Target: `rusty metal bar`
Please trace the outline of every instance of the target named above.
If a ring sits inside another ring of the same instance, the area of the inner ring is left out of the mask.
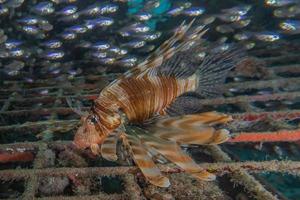
[[[264,199],[273,200],[277,200],[277,197],[272,194],[264,188],[260,182],[259,182],[245,170],[243,169],[232,171],[234,172],[230,174],[231,181],[232,181],[236,184],[243,185],[248,192],[255,198],[259,200],[266,200]],[[219,162],[232,162],[231,158],[224,152],[222,151],[220,147],[211,145],[213,146],[208,146],[207,148],[211,154],[214,159],[215,160]]]
[[[300,91],[295,91],[297,92],[285,92],[272,94],[262,95],[254,95],[250,96],[244,95],[226,98],[222,97],[223,98],[207,99],[199,100],[199,105],[214,105],[229,104],[248,103],[257,101],[261,101],[280,100],[291,100],[300,97]],[[59,97],[61,98],[47,96],[49,97],[42,97],[27,99],[28,101],[33,103],[37,101],[53,101],[57,99],[62,99],[66,98],[67,96],[65,96]],[[93,100],[97,98],[97,95],[83,95],[82,98],[85,99]],[[27,112],[27,110],[23,111],[12,111],[11,114],[14,114]],[[34,112],[41,112],[45,111],[45,113],[49,113],[49,110],[45,110],[45,109],[41,110],[39,109]],[[20,99],[15,99],[12,101],[20,101]],[[6,114],[10,112],[5,112],[0,114]],[[73,96],[69,96],[68,97],[75,97],[74,94]],[[24,101],[24,99],[21,100]]]
[[[300,85],[300,79],[298,78],[279,78],[281,79],[276,79],[257,81],[245,81],[241,83],[235,82],[237,83],[231,83],[225,84],[225,88],[227,89],[234,88],[239,90],[252,89],[258,89],[269,88],[278,89],[279,87],[283,87],[292,86],[290,85],[297,86],[299,83]],[[298,87],[299,89],[300,87],[300,86]]]
[[[68,196],[62,196],[44,197],[36,198],[34,199],[43,200],[58,200],[56,199],[63,200],[83,200],[81,199],[88,200],[122,200],[127,199],[128,195],[126,194],[107,194],[103,193],[100,195],[86,195]]]
[[[271,132],[243,132],[234,134],[234,137],[229,140],[228,142],[232,143],[243,142],[292,142],[299,141],[300,139],[300,129],[295,129],[297,130],[282,130]]]
[[[282,111],[264,112],[251,112],[235,114],[232,115],[234,119],[234,120],[245,121],[258,121],[266,119],[279,120],[292,120],[300,118],[300,110],[289,110],[287,111]]]
[[[237,104],[242,102],[251,103],[249,102],[260,101],[278,100],[289,99],[294,99],[298,97],[300,97],[300,92],[296,91],[298,92],[285,92],[273,94],[263,95],[257,95],[249,96],[245,95],[233,97],[225,98],[205,99],[199,101],[199,105],[212,105],[231,104]]]
[[[239,83],[231,83],[225,84],[225,88],[232,88],[232,87],[240,89],[246,89],[253,88],[257,89],[269,87],[276,88],[282,86],[296,84],[300,83],[300,82],[299,78],[295,77],[296,78],[283,78],[267,80],[255,81],[244,81],[243,84]],[[85,89],[89,90],[96,89],[100,89],[98,84],[82,84],[79,86],[46,86],[28,89],[26,89],[27,92],[32,91],[36,91],[48,89],[48,90],[61,88],[59,89]],[[285,72],[300,72],[300,66],[298,65],[290,65],[292,66],[287,65],[289,66],[275,67],[270,69],[276,73]],[[21,89],[6,89],[0,88],[0,92],[8,92],[21,91]]]
[[[10,169],[6,170],[0,170],[0,180],[4,177],[13,179],[15,177],[33,177],[37,176],[41,177],[52,176],[67,176],[76,174],[77,176],[90,177],[97,175],[100,176],[130,175],[126,178],[129,180],[133,178],[131,175],[137,172],[138,168],[134,166],[122,166],[118,167],[99,167],[77,168],[56,168],[34,169],[24,169],[14,170]],[[268,161],[263,161],[259,162],[255,161],[235,162],[228,160],[227,162],[205,163],[198,164],[203,168],[216,173],[220,175],[224,174],[228,174],[234,173],[238,170],[244,170],[255,173],[260,172],[274,172],[289,173],[294,174],[298,176],[300,175],[300,161],[280,161],[276,160]],[[176,170],[170,165],[159,165],[159,167],[163,172],[170,173],[178,173],[182,172],[181,170],[176,168]],[[211,156],[216,156],[214,151]],[[132,187],[137,188],[137,185]],[[135,191],[137,189],[130,189]],[[208,147],[211,148],[216,148],[214,147]]]

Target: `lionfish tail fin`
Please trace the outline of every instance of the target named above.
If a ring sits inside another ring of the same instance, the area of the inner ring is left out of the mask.
[[[139,168],[145,177],[150,183],[159,187],[169,187],[170,183],[168,178],[162,175],[160,171],[151,158],[148,154],[144,147],[136,136],[130,135],[126,135],[123,139],[123,141],[129,149],[133,157],[133,159],[136,164]]]
[[[208,55],[204,59],[204,60],[200,66],[196,71],[196,73],[198,80],[198,87],[195,91],[204,97],[213,97],[218,96],[222,94],[222,86],[230,70],[232,70],[245,56],[244,50],[235,45],[234,47],[230,47],[226,50],[221,50],[217,48],[213,48],[208,51]]]
[[[141,138],[143,142],[147,147],[152,148],[156,151],[162,155],[168,160],[184,170],[186,172],[201,180],[212,181],[210,180],[215,180],[215,175],[208,172],[204,169],[199,166],[193,159],[181,150],[180,146],[179,146],[174,142],[168,141],[158,138],[153,137],[146,135],[142,135]]]
[[[171,117],[158,121],[155,125],[155,130],[153,134],[156,137],[166,140],[175,142],[181,144],[191,144],[204,145],[219,144],[227,141],[230,137],[229,131],[225,129],[221,129],[217,130],[210,126],[228,122],[233,119],[229,116],[215,112],[208,112],[206,113],[187,115],[176,117]]]

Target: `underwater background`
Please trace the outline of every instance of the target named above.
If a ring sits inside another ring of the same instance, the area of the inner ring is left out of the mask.
[[[52,199],[62,196],[78,199],[82,196],[93,198],[101,196],[105,199],[134,199],[134,193],[142,195],[135,198],[158,199],[263,199],[268,196],[296,200],[300,199],[299,159],[300,153],[299,145],[300,87],[300,2],[296,0],[173,0],[115,0],[107,1],[85,0],[51,0],[47,1],[23,0],[0,0],[0,199]],[[209,29],[203,38],[205,42],[218,42],[218,49],[226,49],[236,44],[245,49],[250,58],[237,67],[226,80],[224,96],[213,99],[201,99],[198,107],[192,112],[202,112],[212,110],[232,114],[235,120],[229,128],[238,138],[214,148],[204,147],[193,147],[185,148],[198,163],[256,161],[241,167],[248,169],[255,181],[249,182],[248,175],[230,176],[234,168],[215,169],[220,176],[215,184],[203,184],[179,174],[173,173],[175,187],[168,190],[160,190],[146,184],[141,177],[123,176],[128,163],[124,161],[113,163],[94,157],[88,152],[80,152],[68,146],[73,138],[79,118],[68,105],[66,98],[70,97],[84,109],[88,109],[103,87],[122,73],[140,63],[164,41],[169,38],[184,20],[188,22],[194,20],[193,26],[205,26]],[[246,137],[243,141],[237,136],[242,133],[252,133],[255,137]],[[274,134],[274,137],[259,139],[260,134]],[[59,172],[60,167],[68,169],[68,176],[64,176],[67,170]],[[271,161],[260,167],[259,162]],[[87,167],[95,169],[92,174]],[[96,175],[98,169],[101,175]],[[72,168],[76,169],[72,175]]]

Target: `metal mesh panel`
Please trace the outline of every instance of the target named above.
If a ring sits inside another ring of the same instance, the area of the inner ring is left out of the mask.
[[[233,114],[235,121],[228,126],[234,133],[235,137],[227,144],[219,146],[193,147],[187,149],[196,161],[203,167],[219,175],[218,179],[213,182],[203,182],[197,181],[170,164],[160,166],[163,172],[168,173],[172,184],[170,188],[163,189],[147,184],[135,166],[129,165],[121,160],[117,163],[112,163],[95,157],[88,151],[78,151],[70,145],[79,119],[68,106],[65,99],[69,97],[81,100],[87,109],[92,99],[96,98],[102,87],[114,77],[93,75],[78,77],[72,80],[70,85],[59,84],[56,80],[50,77],[38,80],[33,83],[22,81],[4,80],[3,86],[0,90],[0,149],[3,163],[0,164],[0,199],[94,199],[227,199],[240,198],[244,195],[251,199],[285,199],[280,194],[254,174],[264,172],[289,173],[299,175],[300,163],[297,159],[293,161],[283,160],[249,161],[241,161],[231,153],[231,158],[226,152],[230,152],[231,147],[238,145],[243,146],[243,142],[254,142],[252,148],[260,142],[268,142],[274,146],[286,141],[285,145],[292,146],[297,153],[300,134],[299,125],[300,70],[299,66],[300,60],[299,47],[284,43],[280,45],[261,46],[252,51],[252,57],[235,71],[231,74],[228,82],[225,87],[227,92],[224,97],[213,99],[204,99],[199,102],[199,106]]]

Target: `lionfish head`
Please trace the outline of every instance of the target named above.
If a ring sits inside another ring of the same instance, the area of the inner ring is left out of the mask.
[[[103,134],[103,128],[100,123],[97,115],[90,113],[91,114],[81,116],[81,125],[78,129],[75,135],[74,140],[74,144],[75,144],[77,148],[84,149],[89,147],[95,144],[101,144],[107,134]]]

